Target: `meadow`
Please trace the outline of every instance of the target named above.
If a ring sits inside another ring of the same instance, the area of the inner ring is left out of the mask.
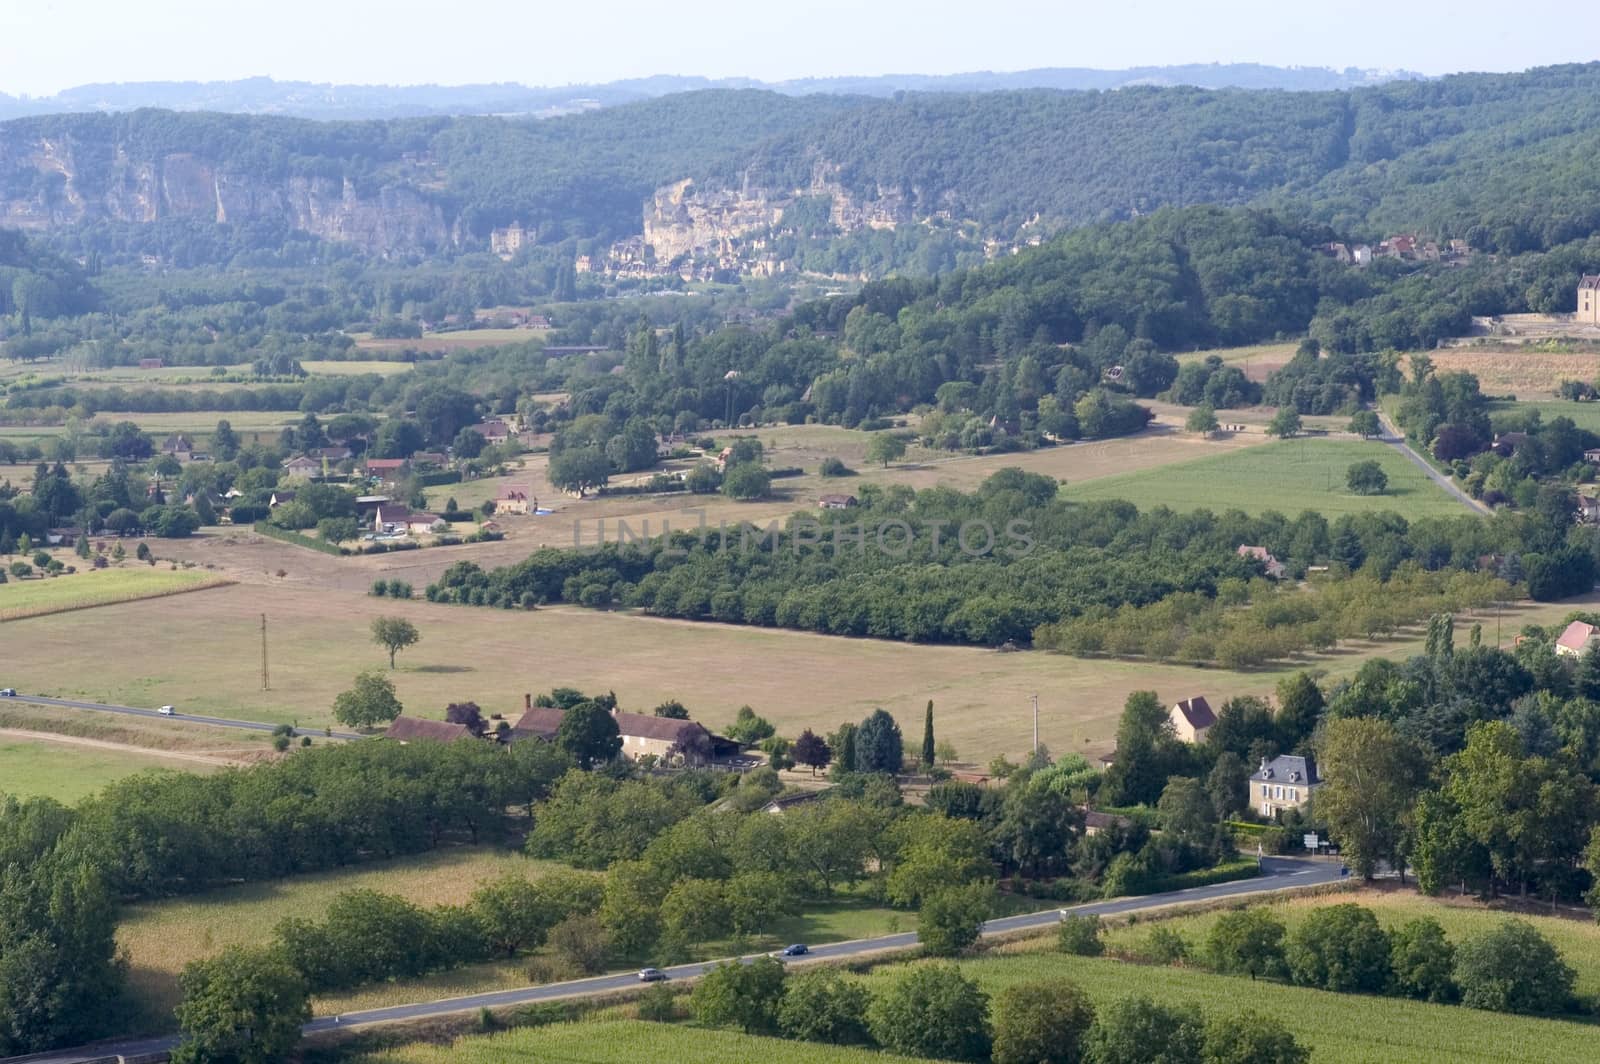
[[[136,705],[181,704],[207,714],[318,727],[331,723],[330,703],[361,669],[386,667],[385,652],[370,642],[369,625],[377,615],[404,615],[418,626],[422,642],[401,654],[391,677],[409,714],[438,717],[449,702],[472,698],[488,711],[517,716],[525,694],[563,685],[617,693],[624,708],[643,710],[674,697],[713,730],[728,724],[741,704],[750,704],[788,735],[861,719],[880,705],[896,716],[908,734],[919,734],[926,700],[935,700],[938,736],[953,743],[964,761],[983,764],[1000,752],[1018,756],[1032,747],[1031,694],[1041,695],[1040,737],[1051,749],[1096,755],[1110,749],[1122,706],[1131,690],[1151,689],[1173,699],[1204,693],[1215,705],[1236,695],[1269,693],[1281,677],[1304,667],[1346,676],[1372,656],[1403,657],[1420,651],[1421,631],[1406,631],[1396,640],[1348,644],[1335,653],[1253,672],[1080,658],[1040,652],[1005,654],[978,648],[922,645],[638,616],[563,606],[524,612],[405,602],[327,588],[318,574],[350,562],[298,550],[308,558],[304,578],[243,584],[177,599],[129,602],[7,624],[7,683],[26,691]],[[1523,623],[1553,623],[1584,603],[1570,602],[1507,609],[1502,626],[1506,643]],[[271,691],[260,690],[261,614],[268,615]],[[95,646],[94,670],[62,670],[86,646]],[[1483,617],[1486,639],[1496,638],[1495,618]],[[452,554],[450,548],[416,554]]]
[[[490,1036],[466,1037],[446,1046],[410,1045],[352,1058],[350,1064],[490,1064],[511,1060],[543,1061],[564,1064],[635,1064],[642,1061],[694,1061],[700,1064],[745,1064],[756,1060],[769,1064],[809,1064],[823,1060],[835,1064],[895,1064],[919,1060],[865,1049],[823,1045],[636,1020],[609,1019],[518,1029]]]
[[[103,569],[81,568],[78,572],[54,577],[23,580],[13,577],[0,587],[0,622],[118,603],[178,594],[226,585],[232,581],[215,573],[195,570],[163,568],[159,566],[125,564],[120,567]],[[86,562],[76,556],[58,552],[62,561],[87,566]]]
[[[34,738],[5,729],[0,732],[0,793],[23,797],[49,797],[66,804],[71,804],[97,791],[107,784],[138,772],[161,769],[207,772],[221,766],[204,764],[198,759],[181,759],[153,753],[147,754],[112,745],[92,745],[64,739]]]
[[[1331,518],[1347,513],[1394,510],[1408,517],[1455,516],[1467,512],[1394,447],[1376,442],[1298,438],[1137,472],[1105,477],[1086,483],[1069,484],[1063,493],[1070,499],[1123,499],[1144,508],[1166,506],[1178,511],[1206,508],[1219,513],[1234,508],[1251,514],[1274,510],[1292,516],[1303,510],[1316,510]],[[1389,477],[1388,489],[1382,495],[1360,496],[1348,492],[1345,475],[1351,463],[1375,459]]]
[[[377,339],[368,334],[350,334],[355,338],[357,350],[397,352],[408,350],[431,353],[469,350],[505,344],[520,344],[542,339],[548,335],[548,331],[519,328],[485,328],[465,331],[431,334],[418,338]]]
[[[1426,352],[1437,372],[1470,372],[1479,378],[1481,390],[1488,395],[1514,395],[1521,400],[1554,400],[1555,390],[1562,380],[1578,380],[1593,383],[1600,375],[1600,352],[1591,351],[1586,353],[1546,351],[1515,345],[1501,347],[1460,347]],[[1577,404],[1561,403],[1563,407]]]
[[[1545,424],[1549,423],[1554,417],[1570,418],[1579,429],[1600,433],[1600,403],[1594,402],[1582,403],[1553,399],[1538,401],[1494,401],[1489,404],[1490,416],[1537,411]]]

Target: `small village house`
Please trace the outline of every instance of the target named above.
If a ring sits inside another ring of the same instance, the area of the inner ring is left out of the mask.
[[[842,494],[825,494],[819,497],[818,506],[823,509],[838,510],[848,509],[858,505],[858,500],[854,495]]]
[[[521,514],[525,515],[531,512],[531,508],[536,508],[536,499],[530,505],[530,499],[527,493],[521,489],[507,486],[501,489],[495,500],[495,513],[500,514]]]
[[[407,459],[386,459],[368,458],[364,465],[366,476],[388,482],[394,482],[404,477],[409,469],[409,463]]]
[[[1591,449],[1583,451],[1583,457],[1585,462],[1592,464],[1600,465],[1600,449]]]
[[[1577,516],[1580,523],[1591,524],[1600,523],[1600,498],[1580,493],[1577,497]]]
[[[161,358],[141,358],[138,362],[138,368],[142,370],[155,370],[164,368],[164,360]]]
[[[292,489],[280,489],[273,492],[269,498],[269,508],[274,508],[291,503],[297,498],[297,492]]]
[[[1274,556],[1263,546],[1251,545],[1240,545],[1237,549],[1237,554],[1242,557],[1251,558],[1261,562],[1268,577],[1275,580],[1284,577],[1287,571],[1286,566]]]
[[[1556,655],[1577,657],[1582,655],[1595,645],[1597,638],[1597,627],[1581,621],[1572,621],[1554,643]]]
[[[1281,755],[1269,761],[1263,758],[1258,769],[1249,779],[1250,804],[1261,816],[1270,818],[1287,809],[1304,807],[1321,781],[1317,776],[1315,764],[1310,758],[1291,755]]]
[[[1575,321],[1581,324],[1600,325],[1600,274],[1582,276],[1577,289],[1577,308],[1575,314]]]
[[[303,455],[290,459],[283,464],[284,472],[288,477],[298,479],[309,479],[321,475],[323,471],[323,465],[321,461]]]
[[[403,505],[388,503],[375,507],[373,513],[373,531],[380,534],[427,534],[444,523],[438,515],[425,512],[413,511]]]
[[[495,445],[504,444],[512,434],[512,430],[506,422],[499,420],[492,420],[469,426],[470,430],[482,436],[488,444]]]
[[[1204,696],[1197,696],[1177,702],[1169,708],[1169,718],[1179,739],[1187,743],[1196,744],[1204,741],[1208,729],[1216,723],[1217,718]]]
[[[473,737],[471,731],[465,724],[401,715],[390,724],[384,734],[384,738],[405,744],[414,741],[451,742]]]
[[[180,433],[166,437],[162,445],[162,453],[175,458],[181,462],[187,462],[192,460],[196,449],[191,438],[184,434]]]

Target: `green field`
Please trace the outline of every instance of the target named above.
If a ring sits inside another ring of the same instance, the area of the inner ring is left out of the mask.
[[[0,734],[0,792],[18,796],[43,796],[71,804],[101,789],[104,785],[138,772],[159,769],[207,772],[215,769],[198,761],[187,761],[124,750],[43,739],[35,740]]]
[[[306,361],[301,363],[302,368],[310,375],[320,375],[343,376],[365,374],[396,375],[409,372],[414,368],[414,363],[395,360],[330,360],[328,361]]]
[[[1375,442],[1302,438],[1236,450],[1187,462],[1067,485],[1062,495],[1075,500],[1125,499],[1144,509],[1160,505],[1181,511],[1205,508],[1219,513],[1233,508],[1254,514],[1272,509],[1291,516],[1308,509],[1330,515],[1395,509],[1409,518],[1459,515],[1469,511],[1449,496],[1394,447]],[[1378,461],[1389,477],[1389,488],[1383,495],[1355,496],[1346,489],[1346,471],[1352,463],[1369,459]]]
[[[1352,901],[1372,909],[1383,926],[1390,927],[1421,916],[1429,916],[1441,922],[1452,941],[1495,927],[1509,915],[1474,903],[1451,903],[1424,896],[1410,890],[1387,892],[1367,891],[1349,898],[1307,897],[1282,901],[1267,906],[1292,929],[1313,909],[1337,902]],[[1600,927],[1594,920],[1536,916],[1528,918],[1551,940],[1577,972],[1579,994],[1600,994]],[[1164,920],[1161,925],[1180,932],[1193,948],[1203,941],[1220,912],[1212,912]],[[1110,930],[1106,939],[1111,948],[1135,951],[1149,929],[1140,924]]]
[[[121,568],[91,569],[51,578],[27,579],[10,578],[0,588],[0,621],[175,594],[232,583],[212,572],[127,564]],[[73,556],[61,555],[62,560],[88,564]]]
[[[1544,425],[1558,417],[1570,418],[1579,429],[1600,433],[1600,403],[1593,402],[1581,403],[1551,399],[1543,401],[1496,401],[1489,404],[1490,416],[1538,410]]]
[[[350,1064],[499,1064],[504,1061],[521,1060],[568,1064],[634,1064],[663,1061],[702,1064],[788,1064],[792,1062],[843,1064],[894,1064],[918,1059],[867,1050],[743,1035],[735,1032],[626,1020],[604,1020],[519,1029],[496,1035],[464,1038],[448,1046],[415,1045],[352,1058]]]

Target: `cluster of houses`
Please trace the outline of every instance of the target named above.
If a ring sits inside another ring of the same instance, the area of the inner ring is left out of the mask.
[[[635,762],[650,756],[656,764],[672,766],[725,764],[739,755],[741,748],[736,741],[714,734],[695,721],[611,710],[622,741],[621,755]],[[507,744],[529,741],[555,742],[565,713],[561,708],[535,706],[526,694],[522,716],[507,728],[485,730],[483,740]],[[450,742],[478,738],[468,725],[402,715],[392,722],[385,733],[386,739],[404,743],[419,741]]]
[[[1387,258],[1413,262],[1435,262],[1454,263],[1463,262],[1471,257],[1472,251],[1465,240],[1457,239],[1437,241],[1413,233],[1392,236],[1374,245],[1358,244],[1350,245],[1340,242],[1322,244],[1321,251],[1338,262],[1359,266],[1369,265],[1377,259]]]

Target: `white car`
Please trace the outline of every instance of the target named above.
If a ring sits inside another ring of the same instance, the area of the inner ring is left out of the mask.
[[[164,705],[158,708],[158,714],[170,716],[175,715],[175,708],[171,705]]]
[[[17,691],[13,688],[0,689],[0,697],[16,697]]]

